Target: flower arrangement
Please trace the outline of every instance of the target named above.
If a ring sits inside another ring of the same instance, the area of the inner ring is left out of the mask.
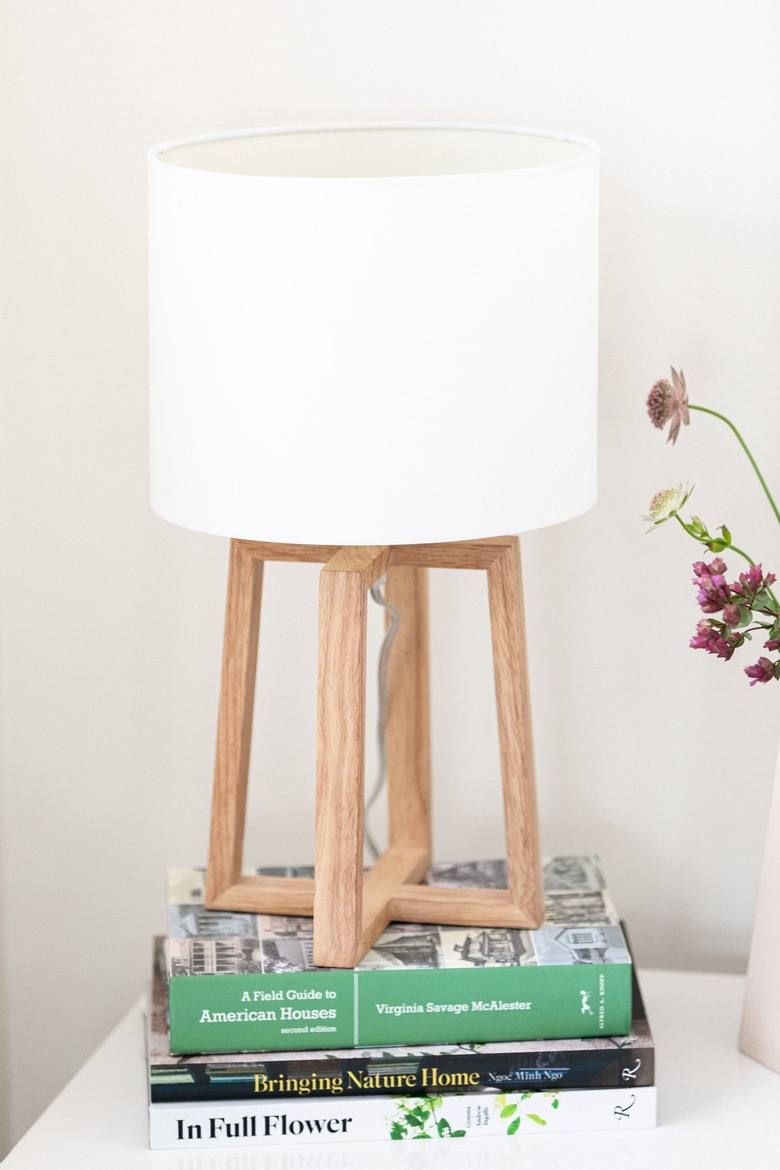
[[[686,533],[715,556],[709,563],[699,560],[693,564],[697,601],[705,617],[699,621],[689,645],[728,661],[737,649],[757,635],[764,638],[763,647],[768,653],[744,669],[751,686],[780,678],[780,605],[772,589],[777,577],[755,563],[747,553],[733,543],[731,532],[723,524],[712,534],[698,516],[691,516],[686,522],[681,513],[693,491],[688,485],[659,491],[652,498],[648,515],[644,517],[652,530],[671,519],[675,519]],[[749,460],[776,518],[780,524],[780,512],[750,450],[734,424],[719,412],[689,402],[683,373],[671,368],[671,381],[663,378],[654,384],[647,398],[648,415],[656,428],[661,429],[670,423],[667,440],[676,443],[682,427],[690,425],[690,411],[698,411],[719,419],[731,429]],[[720,554],[727,551],[742,558],[750,567],[731,582],[726,581],[727,566]]]

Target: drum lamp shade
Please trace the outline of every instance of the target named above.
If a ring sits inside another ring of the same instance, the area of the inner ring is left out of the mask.
[[[327,545],[389,545],[456,541],[527,531],[579,515],[595,502],[598,257],[598,149],[588,139],[504,126],[385,124],[259,129],[162,144],[149,154],[151,503],[158,515],[191,529],[247,540]]]

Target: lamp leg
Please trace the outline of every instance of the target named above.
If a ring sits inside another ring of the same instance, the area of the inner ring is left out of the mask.
[[[255,686],[263,573],[263,561],[253,557],[246,543],[234,539],[230,548],[221,687],[206,886],[206,905],[213,904],[222,892],[238,881],[241,870]]]
[[[315,826],[314,963],[320,966],[352,967],[358,960],[362,926],[363,892],[366,640],[367,589],[385,568],[388,550],[362,547],[341,549],[322,569],[320,580],[316,811]]]
[[[529,926],[538,926],[543,918],[544,908],[541,872],[530,700],[519,540],[514,537],[491,564],[487,571],[497,707],[506,841],[509,898],[513,904],[526,907],[530,916]]]

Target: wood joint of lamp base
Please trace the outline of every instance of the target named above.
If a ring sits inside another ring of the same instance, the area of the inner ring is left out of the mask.
[[[315,965],[352,968],[392,920],[490,927],[536,928],[544,917],[519,546],[516,536],[454,543],[381,547],[292,545],[233,540],[231,544],[218,731],[205,902],[207,908],[258,913],[313,916]],[[506,890],[432,887],[419,884],[431,861],[427,568],[481,569],[487,572],[503,794],[508,878]],[[315,880],[241,875],[263,571],[266,560],[323,563],[320,579],[315,846]],[[388,847],[371,869],[364,873],[364,767],[367,591],[385,573],[387,599],[400,611],[401,621],[390,661],[386,739],[388,802]]]

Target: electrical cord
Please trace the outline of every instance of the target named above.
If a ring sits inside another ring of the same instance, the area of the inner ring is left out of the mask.
[[[365,815],[367,823],[369,813],[385,786],[387,770],[385,734],[386,734],[388,690],[388,674],[391,649],[400,625],[400,614],[397,608],[387,601],[385,594],[386,575],[382,575],[370,588],[371,599],[386,610],[389,620],[379,655],[378,672],[378,704],[377,727],[378,765],[375,785],[365,804]],[[364,836],[366,846],[371,856],[372,861],[376,861],[380,852],[366,823]]]

